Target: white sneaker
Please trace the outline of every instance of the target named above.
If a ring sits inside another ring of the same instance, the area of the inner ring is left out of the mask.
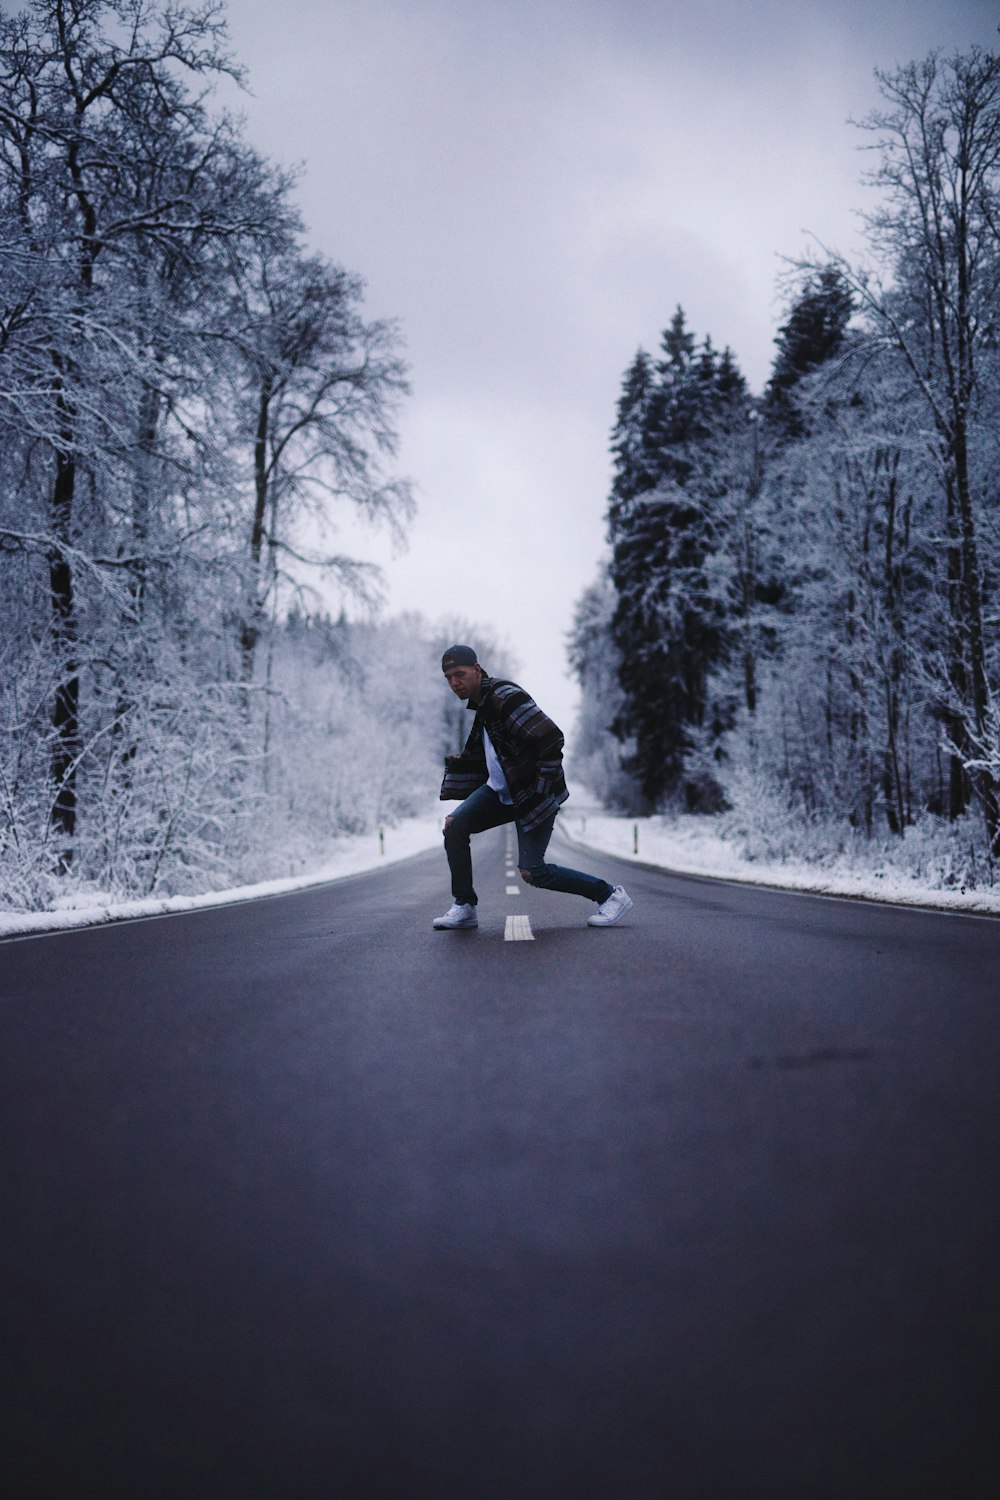
[[[633,908],[634,903],[622,886],[613,887],[612,892],[606,900],[599,905],[595,913],[588,918],[588,925],[597,927],[611,925],[619,920],[619,918]]]
[[[470,904],[453,904],[447,913],[433,921],[433,928],[438,929],[450,929],[473,928],[478,927],[478,918],[476,906]]]

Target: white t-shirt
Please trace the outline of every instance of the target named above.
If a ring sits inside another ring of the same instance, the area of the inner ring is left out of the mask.
[[[487,731],[483,728],[482,735],[488,770],[488,786],[497,792],[503,804],[512,805],[513,801],[502,767]]]

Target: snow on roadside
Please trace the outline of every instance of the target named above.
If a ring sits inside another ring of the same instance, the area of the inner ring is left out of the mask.
[[[1000,914],[1000,888],[968,890],[935,888],[892,868],[863,871],[839,867],[835,858],[821,865],[791,861],[769,863],[743,858],[733,843],[714,831],[712,818],[695,816],[629,818],[609,815],[595,808],[577,809],[562,816],[562,832],[576,843],[639,864],[649,864],[678,873],[714,877],[805,892],[850,897],[969,913]]]
[[[743,858],[734,844],[713,830],[711,819],[703,817],[617,817],[578,803],[559,818],[560,831],[576,844],[635,863],[652,865],[679,873],[713,877],[812,893],[843,896],[971,913],[1000,914],[1000,890],[967,890],[934,888],[896,870],[862,872],[837,868],[835,860],[823,866],[802,862],[767,863]],[[106,893],[84,891],[65,896],[49,910],[41,912],[0,911],[0,938],[52,932],[220,905],[294,891],[384,867],[427,850],[440,848],[442,812],[438,810],[385,829],[385,853],[380,852],[378,833],[344,837],[331,860],[310,873],[204,894],[116,901]]]
[[[333,857],[321,867],[305,874],[204,894],[167,897],[154,897],[125,901],[116,900],[106,893],[83,891],[62,897],[51,910],[30,912],[0,911],[0,938],[46,933],[215,906],[299,890],[360,873],[381,868],[433,848],[440,848],[443,812],[439,811],[406,820],[384,830],[384,854],[380,848],[378,832],[342,838]]]

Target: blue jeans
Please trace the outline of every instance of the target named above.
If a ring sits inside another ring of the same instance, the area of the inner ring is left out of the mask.
[[[513,806],[502,803],[498,794],[487,786],[481,786],[459,805],[444,833],[444,842],[451,872],[453,898],[457,904],[479,904],[473,885],[470,840],[472,835],[517,820]],[[554,815],[542,823],[526,831],[517,822],[518,862],[525,882],[533,886],[579,895],[598,903],[604,902],[614,889],[607,881],[588,874],[545,862],[544,855],[551,836],[555,819]]]

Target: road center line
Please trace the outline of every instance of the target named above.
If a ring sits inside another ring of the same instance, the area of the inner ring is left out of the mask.
[[[506,887],[506,895],[511,896],[515,896],[521,893],[519,885],[513,884],[508,884]]]
[[[507,915],[504,935],[506,941],[534,940],[534,935],[531,929],[529,916],[521,914],[517,915]]]

